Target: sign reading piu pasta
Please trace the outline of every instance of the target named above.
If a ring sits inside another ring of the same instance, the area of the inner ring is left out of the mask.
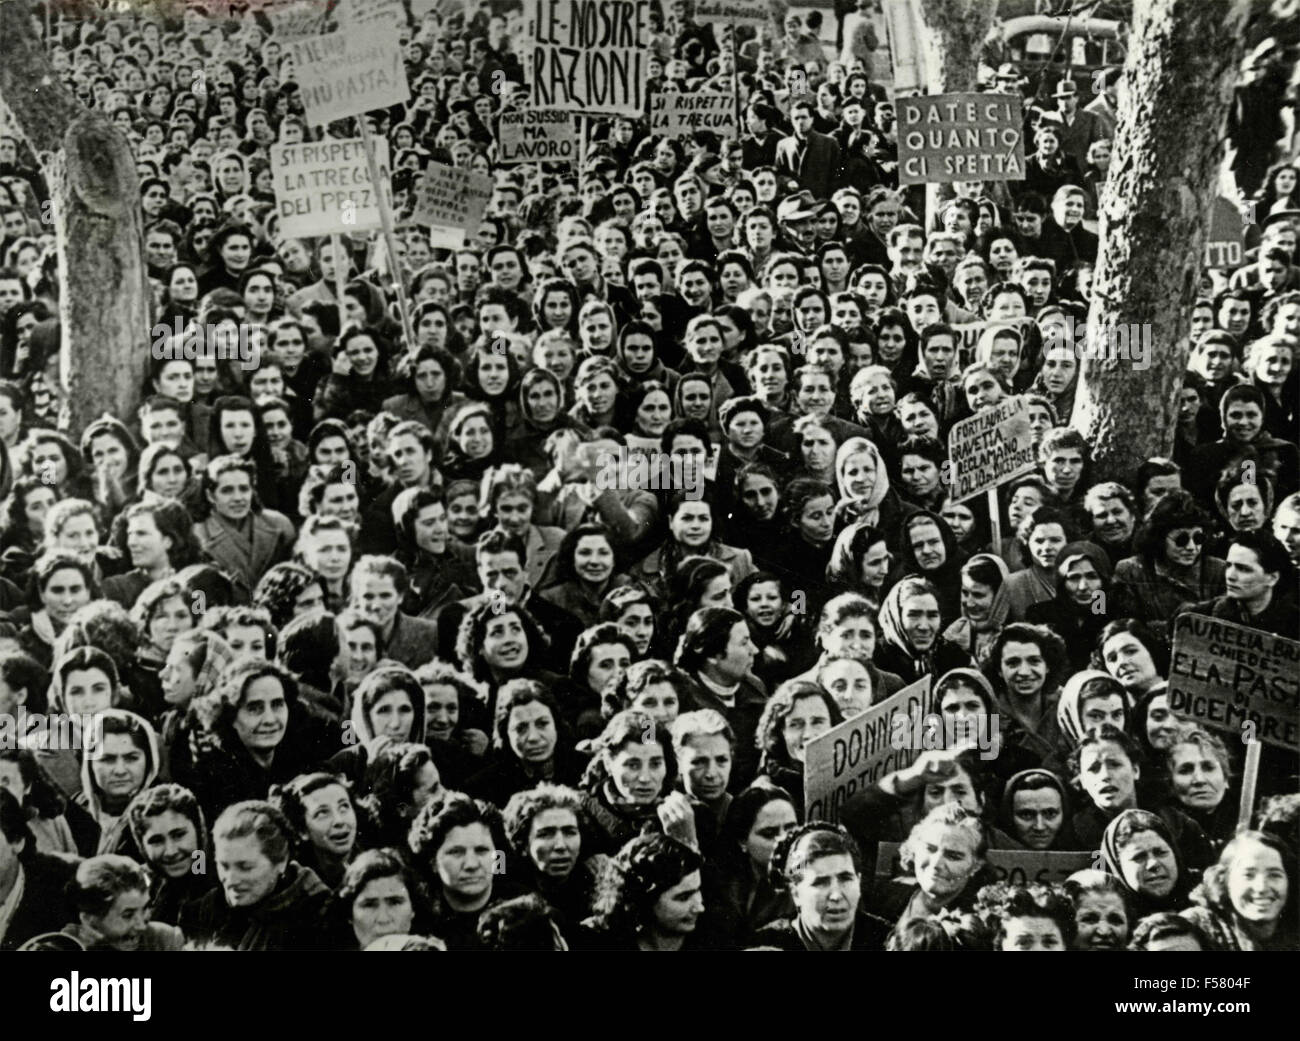
[[[408,102],[411,96],[396,32],[376,26],[363,33],[338,32],[291,41],[287,46],[293,58],[294,80],[298,85],[308,122],[313,125],[327,124],[338,119],[361,115],[372,110]]]

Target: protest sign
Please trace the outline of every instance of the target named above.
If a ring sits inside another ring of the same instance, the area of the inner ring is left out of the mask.
[[[897,101],[899,167],[900,185],[950,183],[957,181],[1019,181],[1025,177],[1022,99],[1015,95],[960,93],[907,98]]]
[[[357,139],[271,146],[272,174],[281,234],[295,238],[320,236],[381,228],[380,201],[371,178],[363,142]],[[381,140],[377,143],[383,152],[382,165],[387,167],[387,144]]]
[[[1207,239],[1204,246],[1204,267],[1211,269],[1234,269],[1242,265],[1245,224],[1238,208],[1228,199],[1218,195],[1213,202]]]
[[[501,114],[498,130],[498,165],[539,162],[576,162],[578,157],[577,133],[574,113],[554,110],[527,109],[520,111],[506,111]]]
[[[772,18],[767,0],[696,0],[695,9],[695,23],[702,25],[713,23],[760,26],[767,24]]]
[[[903,688],[887,699],[809,742],[805,749],[806,820],[836,821],[845,801],[889,773],[910,766],[921,750],[911,747],[895,748],[890,736],[906,725],[908,734],[921,733],[924,728],[922,722],[928,710],[931,678],[927,676]]]
[[[556,108],[582,114],[642,116],[645,112],[650,6],[647,0],[534,0],[529,6],[533,41],[528,68],[532,108]]]
[[[285,41],[315,34],[321,26],[326,12],[316,0],[289,0],[289,2],[266,6],[265,11],[276,40]]]
[[[950,496],[954,501],[964,501],[1032,471],[1036,465],[1036,453],[1026,404],[1020,396],[1008,398],[954,425],[949,434],[949,459],[952,478]]]
[[[308,122],[312,125],[326,124],[335,120],[410,101],[410,92],[396,32],[374,28],[364,33],[338,32],[291,41],[288,47]]]
[[[1090,851],[1051,851],[999,849],[988,849],[985,859],[997,876],[997,881],[1005,881],[1015,885],[1061,883],[1077,871],[1093,867],[1094,853]],[[874,874],[880,878],[894,878],[903,874],[899,856],[902,844],[894,842],[878,842]]]
[[[1168,688],[1169,707],[1176,715],[1214,729],[1295,752],[1300,750],[1300,642],[1223,620],[1189,613],[1176,618]]]
[[[738,135],[738,127],[735,100],[730,94],[669,92],[656,94],[651,103],[650,130],[652,134],[670,137],[689,137],[699,130],[708,130],[725,137]]]
[[[405,19],[400,0],[343,0],[335,8],[340,27],[345,30],[375,25],[396,28]]]
[[[487,175],[438,163],[429,163],[414,193],[415,208],[409,222],[429,227],[431,244],[435,247],[459,248],[476,235],[493,190],[494,180]]]

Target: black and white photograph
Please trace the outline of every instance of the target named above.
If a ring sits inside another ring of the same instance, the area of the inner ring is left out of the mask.
[[[1087,1014],[1151,1023],[1151,1014],[1205,1018],[1221,1030],[1293,1004],[1234,955],[1300,949],[1300,4],[1293,0],[0,0],[0,952],[53,952],[13,995],[34,1016],[96,1011],[173,1026],[298,956],[337,952],[1201,951],[1214,969],[1104,959]],[[335,977],[439,992],[428,968],[390,962]],[[1064,973],[1040,965],[1043,1009],[1070,1015]],[[922,974],[870,959],[878,990]],[[554,986],[601,990],[596,961]],[[181,955],[274,951],[260,962]]]

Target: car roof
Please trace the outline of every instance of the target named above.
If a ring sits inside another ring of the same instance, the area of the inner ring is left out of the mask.
[[[994,34],[1009,38],[1028,32],[1061,33],[1066,27],[1067,19],[1070,23],[1071,35],[1081,34],[1105,38],[1119,38],[1119,23],[1113,20],[1081,17],[1069,18],[1062,16],[1030,15],[1006,20],[999,29],[995,27]]]

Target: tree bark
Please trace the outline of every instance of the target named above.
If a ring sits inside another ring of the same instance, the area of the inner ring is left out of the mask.
[[[1178,393],[1188,360],[1190,317],[1201,272],[1203,246],[1217,189],[1224,128],[1252,5],[1244,0],[1145,0],[1137,5],[1121,87],[1112,162],[1099,209],[1101,247],[1093,282],[1088,328],[1089,352],[1082,359],[1072,423],[1091,444],[1097,479],[1126,479],[1149,457],[1171,454],[1176,430]],[[1102,349],[1108,329],[1134,326],[1150,339],[1149,366]]]
[[[127,421],[134,411],[150,355],[147,272],[142,252],[142,217],[136,168],[127,140],[102,114],[85,109],[60,81],[32,29],[27,3],[0,2],[0,40],[4,40],[4,59],[0,63],[0,102],[12,112],[17,124],[39,158],[50,190],[52,220],[57,240],[62,340],[60,373],[64,400],[63,419],[76,431],[105,411]]]
[[[981,46],[993,23],[996,5],[988,0],[920,0],[918,7],[921,22],[924,28],[919,41],[929,93],[952,93],[975,91]]]

